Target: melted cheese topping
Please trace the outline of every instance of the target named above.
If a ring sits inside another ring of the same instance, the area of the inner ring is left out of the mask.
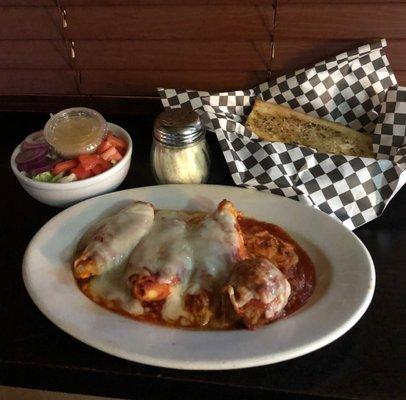
[[[97,265],[98,274],[103,273],[114,267],[117,267],[126,261],[131,252],[141,239],[141,238],[147,234],[153,225],[154,215],[154,210],[151,204],[140,202],[136,202],[126,207],[116,214],[102,220],[95,229],[85,235],[79,244],[79,248],[84,248],[78,260],[82,259],[87,260],[92,259]]]
[[[188,325],[188,321],[190,321],[191,317],[190,313],[184,308],[183,301],[183,293],[184,285],[178,283],[173,289],[171,293],[164,303],[161,314],[166,321],[171,322],[184,321],[184,325]]]
[[[161,282],[165,282],[170,283],[175,276],[179,277],[182,281],[187,277],[193,267],[192,257],[193,257],[192,249],[187,239],[188,231],[186,221],[175,216],[167,216],[157,211],[153,226],[148,235],[145,236],[131,254],[126,274],[128,277],[134,274],[144,275],[146,269],[153,274],[159,273]]]
[[[120,266],[112,269],[98,276],[92,278],[89,283],[89,288],[92,295],[105,301],[118,301],[122,309],[135,316],[142,315],[144,311],[140,301],[132,297],[130,292],[123,277],[125,267],[125,263]]]
[[[186,293],[195,294],[199,289],[213,290],[213,281],[218,285],[223,284],[229,275],[230,268],[235,259],[240,241],[239,233],[236,228],[236,219],[224,209],[197,221],[189,221],[190,215],[180,212],[158,211],[155,216],[154,224],[148,235],[145,236],[131,254],[126,272],[126,279],[137,273],[141,276],[150,273],[159,275],[159,281],[167,283],[178,282],[172,290],[163,307],[162,312],[163,320],[175,322],[181,317],[188,318],[189,314],[183,307],[183,298]]]

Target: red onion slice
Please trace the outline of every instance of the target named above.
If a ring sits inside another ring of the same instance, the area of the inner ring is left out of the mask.
[[[24,164],[40,159],[44,158],[48,153],[48,149],[43,147],[39,148],[35,148],[23,150],[19,153],[17,155],[14,161],[18,164]]]
[[[45,148],[49,149],[50,147],[48,143],[47,143],[43,134],[43,131],[39,131],[31,134],[27,136],[21,146],[22,149],[25,150],[37,148]]]
[[[20,171],[30,171],[31,169],[38,168],[43,166],[51,160],[47,156],[48,152],[49,154],[49,149],[43,147],[37,148],[24,150],[20,152],[17,156],[15,160],[17,167]]]
[[[21,146],[22,150],[26,150],[40,148],[44,148],[48,150],[50,149],[50,146],[46,143],[29,143],[25,141],[24,141]]]
[[[32,171],[40,168],[47,167],[56,161],[52,160],[47,157],[46,157],[38,159],[32,160],[28,162],[20,164],[17,164],[17,166],[20,171],[32,172]]]

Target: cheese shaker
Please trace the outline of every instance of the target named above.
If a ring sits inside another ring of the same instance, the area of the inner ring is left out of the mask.
[[[205,129],[197,113],[193,110],[175,109],[167,109],[157,116],[154,122],[153,136],[153,140],[151,152],[151,161],[152,171],[157,182],[161,184],[172,183],[203,183],[207,182],[209,176],[210,162],[210,155],[205,136]]]

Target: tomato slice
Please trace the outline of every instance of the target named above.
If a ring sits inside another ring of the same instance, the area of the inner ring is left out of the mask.
[[[94,175],[93,174],[92,171],[84,169],[81,165],[71,169],[71,173],[74,173],[76,176],[78,180],[85,179],[90,177]]]
[[[107,161],[100,157],[100,160],[99,165],[101,165],[104,169],[105,170],[106,170],[112,167],[113,165],[112,166],[111,162]]]
[[[109,132],[107,136],[106,141],[109,143],[113,146],[117,148],[122,155],[125,154],[127,147],[127,143],[122,139],[114,135],[110,132]]]
[[[78,162],[77,159],[73,159],[64,161],[58,163],[54,166],[52,170],[52,174],[56,176],[63,172],[65,172],[69,170],[78,166]]]
[[[93,170],[91,170],[94,175],[97,175],[103,172],[104,172],[104,171],[103,167],[99,164],[95,165],[92,169]]]
[[[122,155],[120,153],[115,147],[112,147],[110,148],[101,154],[101,158],[107,161],[118,161],[122,159]]]
[[[97,154],[86,154],[82,155],[79,155],[78,158],[80,165],[87,171],[89,171],[97,165],[100,161],[100,156]]]
[[[100,160],[104,162],[102,164],[102,162],[98,164],[92,168],[92,173],[95,175],[97,175],[107,170],[112,167],[112,164],[109,162],[102,159]]]
[[[97,154],[101,154],[111,147],[113,146],[106,140],[103,140],[102,142],[97,149]]]

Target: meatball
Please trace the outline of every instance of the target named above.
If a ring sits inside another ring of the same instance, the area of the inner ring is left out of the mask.
[[[271,321],[279,317],[288,301],[291,291],[290,285],[283,273],[268,260],[263,258],[258,259],[250,259],[239,262],[234,265],[231,273],[229,283],[226,285],[225,290],[237,315],[249,329],[253,329]]]

